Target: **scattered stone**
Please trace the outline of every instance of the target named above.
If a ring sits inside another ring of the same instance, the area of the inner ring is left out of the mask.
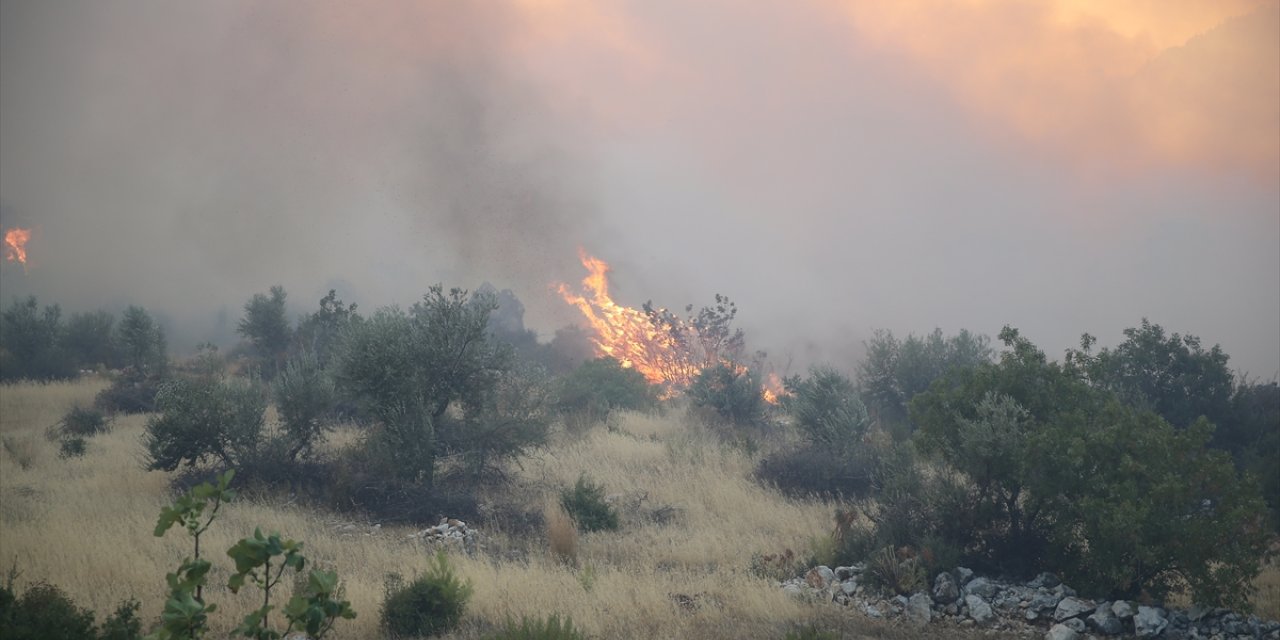
[[[933,600],[927,595],[923,593],[916,593],[909,598],[905,609],[906,617],[912,622],[919,625],[924,625],[929,623],[932,618],[932,614]]]
[[[847,596],[851,596],[855,594],[858,586],[856,582],[852,577],[851,579],[846,580],[840,584],[840,589],[843,594]]]
[[[1139,606],[1137,613],[1133,618],[1134,622],[1135,633],[1139,638],[1154,637],[1162,633],[1169,624],[1164,611],[1155,607]]]
[[[1078,618],[1070,618],[1060,623],[1070,628],[1078,633],[1085,633],[1087,630],[1087,626],[1085,622]]]
[[[974,577],[974,573],[972,570],[962,567],[957,567],[955,570],[957,580],[960,586],[964,586]]]
[[[1078,632],[1065,625],[1060,623],[1052,627],[1045,635],[1045,640],[1078,640],[1080,636]]]
[[[839,581],[843,582],[855,576],[855,573],[852,567],[846,566],[835,567],[834,572],[835,578]]]
[[[956,601],[960,596],[959,588],[949,572],[943,572],[938,574],[935,579],[932,592],[932,596],[935,601],[942,603],[951,603]]]
[[[1054,612],[1054,620],[1060,622],[1064,620],[1092,612],[1095,608],[1095,604],[1073,597],[1066,597],[1059,602]]]
[[[1047,572],[1042,572],[1034,579],[1026,584],[1027,586],[1035,589],[1042,588],[1052,588],[1057,586],[1062,583],[1054,574]]]
[[[979,624],[984,624],[989,622],[994,619],[994,612],[988,603],[980,596],[971,594],[964,598],[965,603],[968,608],[968,613],[969,617]]]

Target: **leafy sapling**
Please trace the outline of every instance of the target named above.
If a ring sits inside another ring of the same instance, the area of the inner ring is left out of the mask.
[[[155,537],[162,537],[174,524],[184,527],[193,540],[194,556],[185,559],[176,572],[168,573],[166,578],[170,591],[162,612],[162,624],[156,631],[147,636],[148,640],[170,640],[202,638],[207,631],[208,615],[216,610],[216,605],[204,603],[202,592],[212,563],[200,557],[200,537],[213,522],[222,504],[235,498],[236,492],[228,488],[235,470],[229,470],[217,478],[217,484],[205,483],[198,485],[176,500],[173,505],[163,508],[154,531]]]

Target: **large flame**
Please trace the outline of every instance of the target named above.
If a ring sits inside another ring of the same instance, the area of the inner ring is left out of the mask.
[[[27,254],[25,246],[31,235],[31,229],[11,228],[4,234],[5,252],[6,261],[16,261],[22,264],[25,271],[27,263]]]
[[[558,285],[558,291],[564,300],[580,310],[594,334],[592,340],[598,357],[613,357],[624,367],[633,368],[643,375],[649,382],[663,387],[665,396],[671,396],[687,388],[703,368],[724,361],[741,374],[749,369],[742,364],[725,360],[725,355],[703,343],[695,325],[661,309],[637,309],[618,304],[610,297],[608,282],[609,264],[580,250],[580,260],[589,273],[582,281],[581,293],[575,292],[563,283]],[[775,405],[784,391],[782,383],[776,374],[770,373],[761,391],[762,399]]]
[[[687,346],[688,342],[681,339],[679,333],[684,327],[670,327],[668,331],[661,331],[649,314],[641,310],[617,304],[609,295],[607,274],[610,266],[605,262],[580,250],[580,260],[589,273],[582,281],[583,294],[573,292],[566,284],[560,284],[557,289],[564,300],[578,308],[595,334],[592,339],[598,357],[613,357],[624,367],[636,369],[651,383],[673,389],[685,387],[700,370]]]

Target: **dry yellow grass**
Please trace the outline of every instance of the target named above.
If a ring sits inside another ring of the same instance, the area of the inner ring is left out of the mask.
[[[790,599],[769,582],[746,571],[752,552],[803,551],[808,541],[828,533],[835,504],[789,501],[749,480],[753,460],[678,419],[624,413],[604,428],[558,443],[520,461],[511,490],[535,510],[554,505],[558,491],[584,473],[604,485],[622,514],[622,530],[580,535],[576,545],[577,565],[564,562],[552,551],[547,533],[518,540],[491,537],[480,554],[451,556],[458,573],[476,588],[457,638],[476,638],[508,619],[560,613],[596,638],[778,638],[789,626],[815,619],[844,630],[847,637],[921,638],[918,630],[870,621],[839,607],[806,605]],[[104,383],[90,380],[69,384],[0,386],[0,437],[23,443],[26,469],[7,451],[0,452],[0,562],[23,571],[18,587],[40,579],[60,586],[81,603],[104,613],[129,596],[142,600],[144,620],[156,619],[164,594],[164,577],[189,551],[189,541],[176,531],[159,540],[151,534],[159,509],[171,500],[168,474],[143,471],[140,443],[145,417],[119,418],[110,433],[92,438],[85,457],[60,461],[43,431],[75,403],[87,404]],[[343,529],[350,519],[265,498],[229,504],[204,540],[215,569],[210,584],[225,584],[230,564],[223,551],[258,526],[306,542],[306,555],[319,565],[337,569],[359,618],[338,625],[336,638],[379,638],[378,615],[387,574],[410,576],[426,571],[432,550],[397,527]],[[218,631],[227,631],[257,603],[214,586],[205,593],[222,610],[214,616]],[[936,637],[956,637],[956,629],[930,631]],[[344,430],[333,439],[348,443],[355,435]],[[498,551],[523,550],[514,561]],[[1278,572],[1268,573],[1273,594]]]

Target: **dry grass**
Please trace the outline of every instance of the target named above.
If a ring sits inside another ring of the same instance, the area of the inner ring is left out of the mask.
[[[560,613],[597,638],[778,638],[795,625],[815,620],[852,638],[917,638],[921,631],[888,623],[876,623],[840,607],[803,605],[746,570],[753,552],[803,551],[808,541],[829,533],[834,504],[789,501],[749,480],[753,460],[678,419],[627,414],[614,418],[611,431],[600,428],[552,446],[521,461],[508,495],[517,495],[529,510],[545,509],[549,531],[524,540],[488,533],[487,552],[451,558],[460,575],[472,581],[475,591],[457,638],[476,638],[510,618]],[[112,432],[92,438],[85,457],[60,461],[43,431],[75,403],[88,403],[104,383],[92,380],[65,384],[0,386],[0,437],[15,441],[26,468],[10,452],[0,452],[0,561],[24,572],[18,586],[40,579],[61,586],[82,604],[105,614],[127,596],[142,599],[144,620],[157,617],[164,594],[164,577],[189,551],[189,542],[175,531],[160,540],[150,535],[159,509],[171,499],[167,474],[142,471],[140,440],[146,419],[140,416],[118,419]],[[230,564],[221,551],[258,526],[304,541],[308,557],[321,566],[337,569],[359,618],[339,625],[337,638],[379,638],[378,611],[388,573],[409,577],[426,570],[432,551],[399,527],[343,529],[350,519],[267,499],[229,504],[204,540],[216,567],[210,583],[225,584]],[[555,497],[583,472],[604,486],[623,517],[620,531],[583,534],[570,544]],[[205,593],[222,610],[214,616],[219,631],[228,631],[256,603],[215,587]],[[958,637],[958,629],[929,630],[933,637]],[[1274,594],[1280,574],[1272,569],[1267,578]],[[355,435],[343,430],[332,440],[348,443]],[[497,550],[521,549],[516,560]]]
[[[567,512],[558,504],[549,500],[543,512],[546,525],[546,531],[548,548],[555,557],[565,564],[577,566],[578,533],[574,522]]]

